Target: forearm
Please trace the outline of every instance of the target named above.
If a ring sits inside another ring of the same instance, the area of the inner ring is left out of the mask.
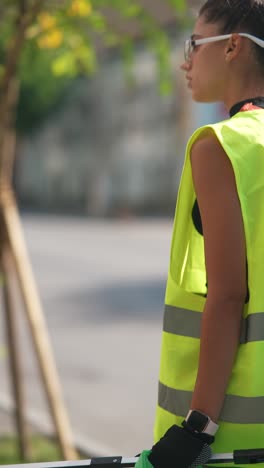
[[[239,343],[243,303],[239,300],[234,300],[220,301],[212,300],[208,297],[203,314],[201,333],[201,339],[199,363],[197,378],[190,408],[199,410],[210,416],[213,421],[217,422],[223,403],[226,390],[231,374]]]

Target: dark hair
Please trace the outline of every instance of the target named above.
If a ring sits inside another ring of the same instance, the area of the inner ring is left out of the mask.
[[[264,0],[208,0],[201,8],[199,12],[199,16],[203,16],[208,23],[219,23],[222,35],[234,32],[246,32],[264,40]],[[257,60],[264,71],[264,49],[253,43],[256,53]]]

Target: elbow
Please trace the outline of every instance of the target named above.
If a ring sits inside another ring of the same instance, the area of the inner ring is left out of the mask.
[[[248,290],[247,292],[247,287],[232,288],[212,288],[208,289],[207,303],[214,304],[220,306],[225,310],[231,310],[229,309],[237,310],[240,314],[247,300]]]
[[[220,303],[231,303],[240,305],[244,306],[247,301],[248,297],[248,286],[247,282],[246,275],[237,275],[231,274],[224,277],[223,276],[216,278],[208,278],[208,285],[207,298],[215,302]]]

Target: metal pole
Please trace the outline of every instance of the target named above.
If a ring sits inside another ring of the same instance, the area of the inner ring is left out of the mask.
[[[23,464],[20,468],[82,468],[86,467],[103,468],[114,468],[114,466],[122,467],[123,468],[133,467],[139,459],[136,457],[126,458],[119,456],[113,457],[98,458],[68,462],[64,462],[60,461],[56,462],[45,462],[39,463]],[[207,464],[233,463],[236,464],[255,464],[264,462],[264,448],[262,449],[254,449],[236,450],[232,453],[226,453],[214,454]],[[1,468],[19,468],[20,465],[1,465]]]
[[[119,456],[115,457],[95,458],[94,459],[82,460],[71,462],[60,462],[62,461],[55,462],[24,464],[20,468],[83,468],[87,467],[102,468],[113,468],[116,466],[121,468],[125,468],[134,467],[139,458],[135,457],[127,458],[124,457]],[[233,454],[231,453],[229,454],[220,454],[213,456],[208,463],[219,463],[234,462]],[[19,465],[8,465],[6,466],[1,466],[1,468],[19,468]]]

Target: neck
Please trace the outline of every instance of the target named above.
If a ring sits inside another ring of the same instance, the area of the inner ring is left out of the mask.
[[[247,80],[235,80],[232,86],[227,86],[228,90],[225,94],[223,101],[226,108],[228,110],[237,103],[248,99],[260,96],[264,96],[264,81],[262,77],[258,82],[255,78],[253,80],[248,77],[247,76]]]

